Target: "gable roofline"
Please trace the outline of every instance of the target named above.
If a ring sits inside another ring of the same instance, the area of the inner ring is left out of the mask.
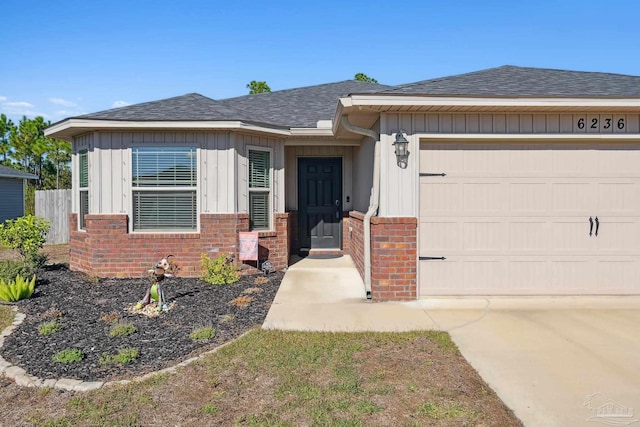
[[[38,179],[38,176],[33,174],[21,171],[8,166],[0,165],[0,178],[7,178],[30,179]]]

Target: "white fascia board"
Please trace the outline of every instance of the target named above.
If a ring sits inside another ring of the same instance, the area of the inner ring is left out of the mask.
[[[184,130],[222,129],[229,130],[245,130],[262,132],[285,136],[291,135],[289,129],[278,129],[260,126],[239,121],[129,121],[107,120],[79,119],[68,119],[68,120],[58,123],[46,129],[44,135],[54,137],[58,134],[67,133],[74,128],[97,130],[111,130],[124,129],[133,130],[148,130],[152,129],[165,130],[179,129]]]
[[[340,98],[340,102],[344,107],[359,106],[450,106],[507,107],[623,107],[640,108],[640,99],[630,98],[621,98],[617,99],[605,98],[500,98],[461,97],[411,96],[392,95],[388,96],[370,95],[354,95],[344,98]]]
[[[583,133],[561,134],[496,134],[492,133],[488,134],[420,134],[416,134],[419,140],[440,141],[466,141],[470,140],[481,141],[535,141],[533,140],[542,141],[550,140],[557,141],[600,141],[604,140],[609,141],[632,142],[640,141],[640,134],[593,134]]]
[[[290,136],[316,136],[320,137],[325,136],[334,136],[332,128],[290,128]]]

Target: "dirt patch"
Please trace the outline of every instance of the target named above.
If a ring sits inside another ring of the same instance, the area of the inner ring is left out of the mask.
[[[42,250],[47,256],[47,265],[62,264],[69,264],[69,244],[61,244],[59,245],[45,245]],[[6,249],[6,248],[0,246],[0,260],[8,259],[15,260],[20,259],[20,256],[17,250]]]

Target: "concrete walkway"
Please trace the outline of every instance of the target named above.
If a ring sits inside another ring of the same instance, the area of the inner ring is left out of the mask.
[[[362,281],[349,256],[337,259],[321,260],[304,259],[289,268],[263,326],[268,329],[320,331],[403,331],[421,329],[436,329],[449,332],[464,356],[501,398],[527,426],[559,426],[640,425],[640,297],[555,297],[491,298],[436,298],[404,303],[373,303],[366,300]]]

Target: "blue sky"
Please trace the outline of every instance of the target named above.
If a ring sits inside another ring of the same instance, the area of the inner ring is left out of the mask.
[[[0,7],[0,111],[16,121],[22,116],[42,115],[52,123],[69,116],[195,92],[217,99],[245,95],[248,81],[265,80],[274,90],[346,80],[361,71],[387,84],[398,84],[495,67],[504,64],[640,75],[640,1],[493,1],[489,0],[407,1],[255,1],[127,0],[73,0],[2,0]]]

